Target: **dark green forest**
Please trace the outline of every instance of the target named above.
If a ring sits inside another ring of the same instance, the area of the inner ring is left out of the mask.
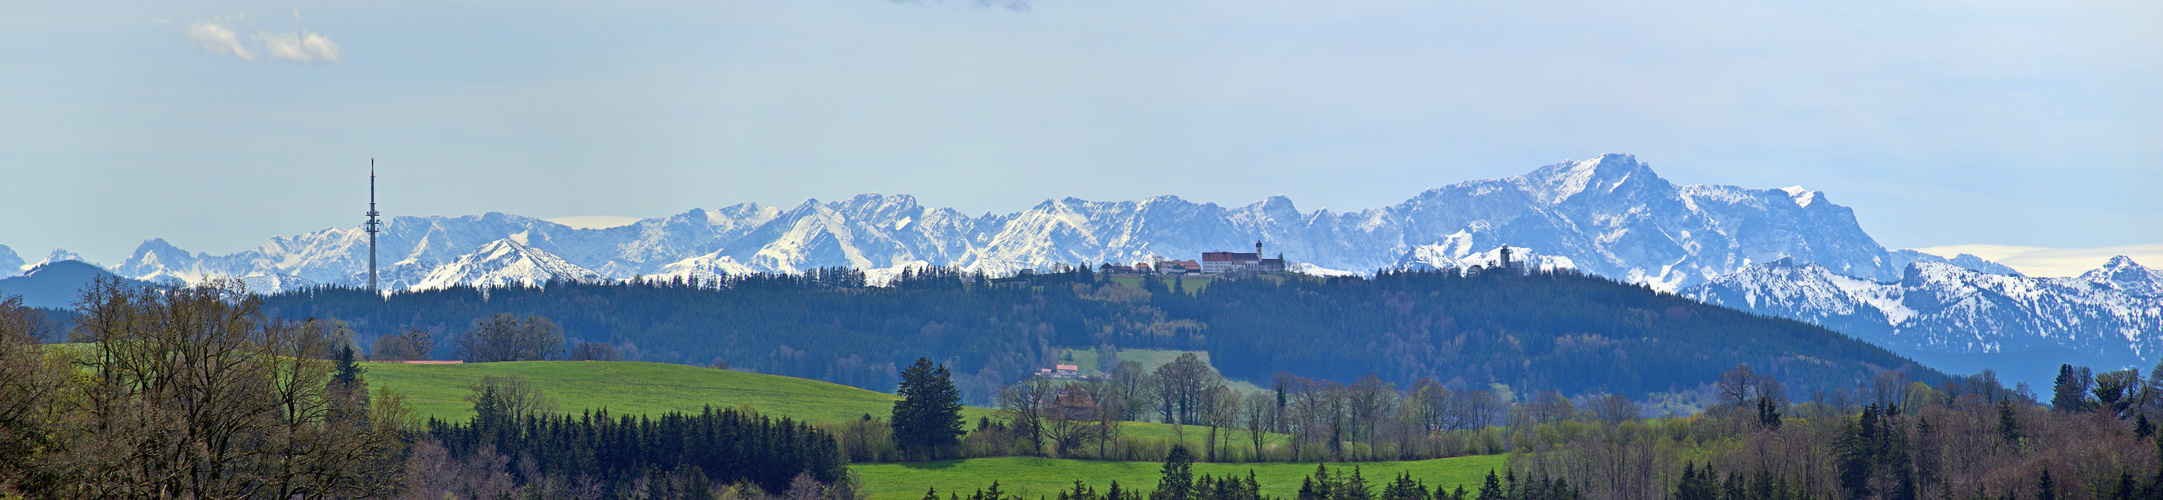
[[[907,273],[884,287],[867,286],[857,270],[825,269],[799,275],[755,275],[708,282],[556,283],[530,288],[460,288],[391,294],[386,300],[357,289],[326,288],[266,297],[265,312],[288,319],[327,318],[342,320],[365,342],[419,328],[443,340],[482,319],[501,313],[547,317],[574,343],[608,344],[626,359],[712,366],[824,380],[876,390],[892,391],[900,365],[921,356],[949,365],[969,402],[987,403],[1000,387],[1053,362],[1061,346],[1208,350],[1225,376],[1265,383],[1281,372],[1348,382],[1369,373],[1402,385],[1426,376],[1457,388],[1505,384],[1519,391],[1644,394],[1704,386],[1729,367],[1749,363],[1800,392],[1853,390],[1888,369],[1934,385],[1948,377],[1882,349],[1813,325],[1738,312],[1607,279],[1571,273],[1386,272],[1372,278],[1320,278],[1292,274],[1227,277],[1193,293],[1180,280],[1149,277],[1138,288],[1113,283],[1084,269],[997,279],[942,268]],[[430,355],[448,359],[452,342],[440,341]]]

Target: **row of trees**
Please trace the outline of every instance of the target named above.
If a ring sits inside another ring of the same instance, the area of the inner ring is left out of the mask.
[[[688,481],[691,490],[706,491],[713,485],[747,483],[772,492],[786,491],[799,474],[825,485],[849,485],[845,462],[832,436],[801,423],[732,410],[707,409],[696,414],[670,413],[657,416],[612,416],[603,410],[574,416],[535,411],[521,415],[506,411],[482,411],[468,423],[429,422],[425,437],[432,446],[441,446],[450,460],[464,463],[502,461],[507,465],[496,472],[508,475],[510,484],[529,485],[533,491],[554,491],[580,497],[625,497],[649,488],[656,474],[674,481]],[[497,395],[477,396],[476,411],[484,410]]]
[[[1586,495],[1563,479],[1543,476],[1520,481],[1514,470],[1499,475],[1491,469],[1477,490],[1469,493],[1462,485],[1431,487],[1406,471],[1385,481],[1369,482],[1357,466],[1332,470],[1326,465],[1317,465],[1315,473],[1302,478],[1294,500],[1582,500]],[[1193,472],[1194,455],[1186,448],[1178,445],[1168,451],[1161,467],[1159,479],[1153,489],[1124,488],[1115,480],[1102,492],[1082,480],[1076,480],[1071,489],[1056,492],[1056,500],[1261,500],[1269,498],[1261,493],[1262,486],[1252,471],[1243,477],[1233,474],[1217,477]],[[947,500],[1023,500],[1000,489],[999,481],[993,481],[987,489],[978,489],[968,495],[952,492],[947,495]],[[925,492],[923,500],[941,500],[937,488]]]
[[[1768,398],[1723,403],[1693,417],[1593,425],[1542,426],[1533,433],[1563,436],[1554,440],[1527,440],[1512,458],[1512,468],[1566,477],[1593,498],[1783,499],[1790,498],[1912,499],[1921,498],[2000,499],[2106,499],[2159,498],[2163,493],[2163,453],[2145,413],[2109,407],[2046,406],[1989,382],[1987,374],[1934,386],[1912,381],[1900,396],[1866,401],[1858,411],[1848,411],[1815,401],[1789,404]]]
[[[536,315],[521,316],[503,313],[474,320],[470,328],[454,339],[454,357],[469,362],[530,361],[563,359],[606,361],[623,359],[621,351],[614,344],[595,342],[571,342],[568,348],[566,338],[561,328],[548,318]],[[432,332],[424,329],[413,329],[406,332],[382,336],[375,341],[371,359],[377,361],[428,360],[437,343]]]
[[[1478,439],[1477,431],[1505,423],[1546,423],[1583,418],[1617,421],[1638,418],[1643,409],[1625,396],[1613,394],[1582,397],[1584,408],[1551,390],[1522,405],[1506,399],[1497,387],[1454,390],[1432,379],[1422,379],[1403,390],[1370,374],[1351,384],[1279,372],[1271,389],[1263,392],[1240,392],[1194,353],[1188,353],[1149,372],[1133,361],[1123,362],[1109,376],[1070,381],[1044,378],[1028,378],[1003,390],[998,401],[1017,446],[1014,453],[1132,459],[1123,449],[1117,421],[1154,421],[1172,424],[1182,437],[1186,426],[1203,426],[1203,460],[1362,460],[1423,458],[1503,451],[1507,442]]]
[[[970,449],[977,455],[1021,454],[1130,460],[1163,450],[1120,435],[1119,420],[1152,420],[1173,424],[1183,438],[1186,426],[1200,426],[1205,461],[1395,460],[1506,452],[1533,444],[1563,441],[1538,429],[1593,424],[1615,425],[1638,420],[1654,412],[1622,394],[1586,394],[1568,397],[1556,391],[1544,391],[1519,399],[1506,387],[1456,388],[1425,378],[1403,389],[1369,374],[1350,385],[1281,372],[1269,390],[1240,392],[1192,353],[1147,373],[1138,364],[1124,363],[1107,377],[1070,380],[1031,378],[1008,387],[999,399],[1005,422],[992,424],[969,440],[995,440],[997,445]],[[1791,402],[1781,380],[1739,364],[1698,392],[1720,416],[1733,413],[1775,428],[1788,418],[1852,415],[1871,404],[1877,407],[1942,405],[1957,398],[2031,402],[2024,393],[2002,387],[1991,372],[1947,381],[1935,387],[1889,371],[1847,390],[1814,391],[1804,403]],[[2144,417],[2126,412],[2124,417],[2140,422]]]

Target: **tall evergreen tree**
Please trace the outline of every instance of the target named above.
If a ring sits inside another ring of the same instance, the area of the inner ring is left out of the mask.
[[[1855,422],[1848,423],[1837,444],[1839,451],[1838,475],[1841,488],[1852,499],[1868,498],[1872,495],[1871,478],[1879,467],[1881,442],[1878,407],[1874,404],[1865,407]]]
[[[1188,500],[1193,498],[1194,480],[1191,468],[1193,455],[1182,445],[1175,445],[1167,455],[1162,470],[1162,475],[1155,492],[1152,496],[1152,500]]]
[[[2051,402],[2053,409],[2062,412],[2076,412],[2085,410],[2087,406],[2086,396],[2091,384],[2091,370],[2087,367],[2077,367],[2067,364],[2062,366],[2054,382],[2053,398]]]
[[[961,394],[951,381],[951,375],[946,367],[922,357],[901,373],[902,380],[896,392],[902,399],[894,403],[891,423],[896,447],[908,453],[934,455],[956,443],[963,432]]]
[[[1354,465],[1354,473],[1337,489],[1336,500],[1373,500],[1372,491],[1366,483],[1358,465]]]
[[[1508,496],[1493,470],[1490,470],[1483,482],[1477,494],[1477,500],[1510,500]],[[1691,472],[1686,468],[1685,478],[1690,477]]]
[[[1998,430],[2001,438],[2009,444],[2017,444],[2022,436],[2016,411],[2010,399],[2001,399],[1998,406],[1999,420]]]

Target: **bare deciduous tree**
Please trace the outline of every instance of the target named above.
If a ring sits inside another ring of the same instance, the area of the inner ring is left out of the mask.
[[[459,357],[469,362],[525,361],[557,359],[563,352],[564,336],[560,328],[547,318],[536,316],[519,317],[506,313],[476,320],[472,328],[457,339]]]
[[[504,422],[517,422],[529,416],[543,416],[555,413],[558,409],[553,399],[526,379],[516,376],[485,376],[480,380],[468,387],[472,392],[464,399],[473,405],[477,419]]]
[[[403,333],[384,336],[376,341],[371,359],[377,361],[393,361],[426,360],[436,344],[433,334],[426,330],[416,329]]]
[[[256,297],[246,293],[236,281],[219,281],[181,289],[134,289],[115,280],[102,280],[89,287],[78,307],[82,319],[74,338],[95,343],[80,359],[86,378],[68,401],[78,418],[71,432],[83,438],[56,449],[57,475],[78,478],[40,493],[58,497],[322,498],[382,494],[399,483],[397,461],[401,433],[410,423],[400,408],[368,408],[359,372],[326,359],[346,337],[342,325],[330,322],[295,323],[265,319]],[[397,404],[396,398],[382,398],[378,404]]]

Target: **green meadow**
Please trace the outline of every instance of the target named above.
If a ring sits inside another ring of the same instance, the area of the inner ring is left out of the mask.
[[[605,408],[614,414],[658,414],[673,411],[695,412],[704,407],[731,408],[747,405],[766,415],[813,421],[842,421],[868,415],[883,417],[890,413],[895,395],[807,379],[672,364],[641,362],[535,361],[435,365],[364,363],[366,378],[373,387],[385,387],[404,394],[418,415],[453,421],[469,420],[474,413],[465,398],[470,392],[469,387],[485,376],[518,376],[527,379],[555,401],[561,411],[572,413]],[[971,420],[992,413],[986,408],[965,408],[964,415]]]
[[[849,467],[862,479],[867,495],[874,500],[914,500],[922,498],[926,490],[935,487],[942,497],[957,491],[964,496],[997,480],[1002,490],[1024,498],[1055,497],[1058,491],[1071,489],[1074,481],[1078,479],[1102,492],[1115,480],[1124,488],[1153,489],[1161,473],[1161,463],[1065,460],[1031,457],[990,458],[889,464],[860,464]],[[1396,474],[1407,472],[1430,487],[1462,485],[1468,492],[1476,492],[1487,471],[1505,468],[1506,455],[1486,455],[1414,461],[1327,464],[1334,471],[1341,467],[1348,476],[1356,464],[1362,476],[1375,491]],[[1221,477],[1227,473],[1245,477],[1252,470],[1266,497],[1294,498],[1302,479],[1314,473],[1317,463],[1195,463],[1194,473]]]

